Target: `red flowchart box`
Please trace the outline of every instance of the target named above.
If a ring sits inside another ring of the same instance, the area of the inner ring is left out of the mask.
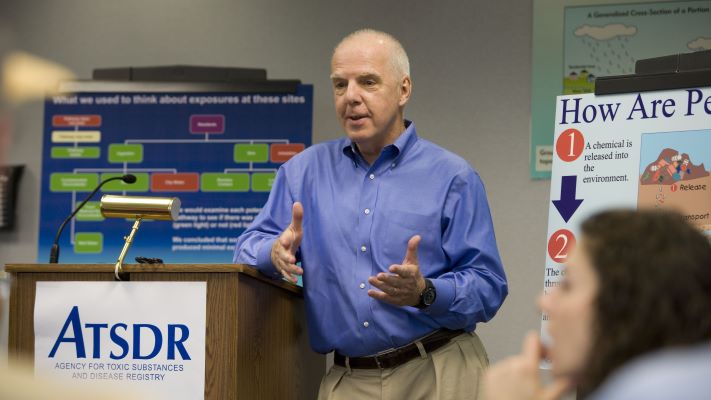
[[[54,115],[52,118],[52,125],[56,127],[97,127],[101,126],[102,118],[100,115]]]
[[[286,162],[292,157],[305,149],[305,145],[302,143],[297,143],[283,144],[278,143],[270,145],[270,158],[272,162]]]
[[[197,192],[199,188],[199,173],[154,173],[151,177],[151,191],[156,192]]]

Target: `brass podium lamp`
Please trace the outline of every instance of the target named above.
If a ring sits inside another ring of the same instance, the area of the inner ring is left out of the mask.
[[[115,218],[136,219],[129,235],[124,237],[125,242],[115,265],[115,276],[117,280],[121,280],[119,275],[122,271],[122,264],[142,220],[146,219],[151,220],[160,220],[175,221],[178,217],[181,204],[179,198],[150,197],[109,195],[104,195],[101,199],[100,206],[101,214],[106,218]]]

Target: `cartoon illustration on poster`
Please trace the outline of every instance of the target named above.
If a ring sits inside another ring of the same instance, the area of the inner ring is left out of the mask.
[[[680,211],[686,219],[708,235],[711,235],[711,130],[700,131],[649,133],[641,135],[641,150],[638,207],[670,208]]]

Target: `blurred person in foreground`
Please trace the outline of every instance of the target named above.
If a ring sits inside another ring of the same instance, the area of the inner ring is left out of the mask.
[[[544,346],[535,333],[529,333],[524,341],[522,353],[496,364],[488,372],[485,379],[485,398],[491,400],[559,399],[565,392],[577,387],[579,398],[600,400],[605,399],[637,399],[666,398],[693,399],[708,398],[711,388],[711,370],[701,373],[711,363],[702,358],[689,364],[679,361],[685,358],[683,346],[696,345],[711,356],[711,312],[711,246],[710,241],[675,212],[649,211],[607,211],[594,216],[581,225],[582,239],[569,257],[565,275],[559,287],[539,299],[540,309],[549,316],[548,332],[551,339],[551,346]],[[651,368],[658,372],[661,365],[668,365],[670,360],[679,362],[676,367],[691,369],[685,373],[672,374],[669,369],[661,373],[670,384],[676,378],[697,377],[694,384],[676,379],[687,384],[668,386],[665,392],[657,391],[659,385],[646,387],[639,381]],[[547,357],[552,365],[553,383],[544,384],[539,375],[539,363]],[[671,357],[667,354],[647,356],[661,349],[676,351],[678,355]]]
[[[57,89],[59,81],[73,78],[72,73],[60,65],[24,52],[10,50],[7,32],[0,29],[0,168],[5,164],[12,140],[12,109],[28,101],[41,100],[46,95],[50,95]],[[133,398],[129,392],[117,392],[115,386],[105,386],[100,383],[83,385],[74,384],[70,386],[65,382],[35,376],[31,362],[27,360],[16,360],[14,358],[7,363],[0,361],[0,400],[43,400],[47,399],[66,400],[107,400]],[[0,320],[7,317],[4,313],[4,298],[0,295]]]

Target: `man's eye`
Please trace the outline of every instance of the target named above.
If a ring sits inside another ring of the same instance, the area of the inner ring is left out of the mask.
[[[343,82],[335,82],[333,86],[334,86],[335,89],[342,89],[346,87],[346,84]]]
[[[366,86],[373,86],[377,83],[373,80],[366,80],[365,83]]]

